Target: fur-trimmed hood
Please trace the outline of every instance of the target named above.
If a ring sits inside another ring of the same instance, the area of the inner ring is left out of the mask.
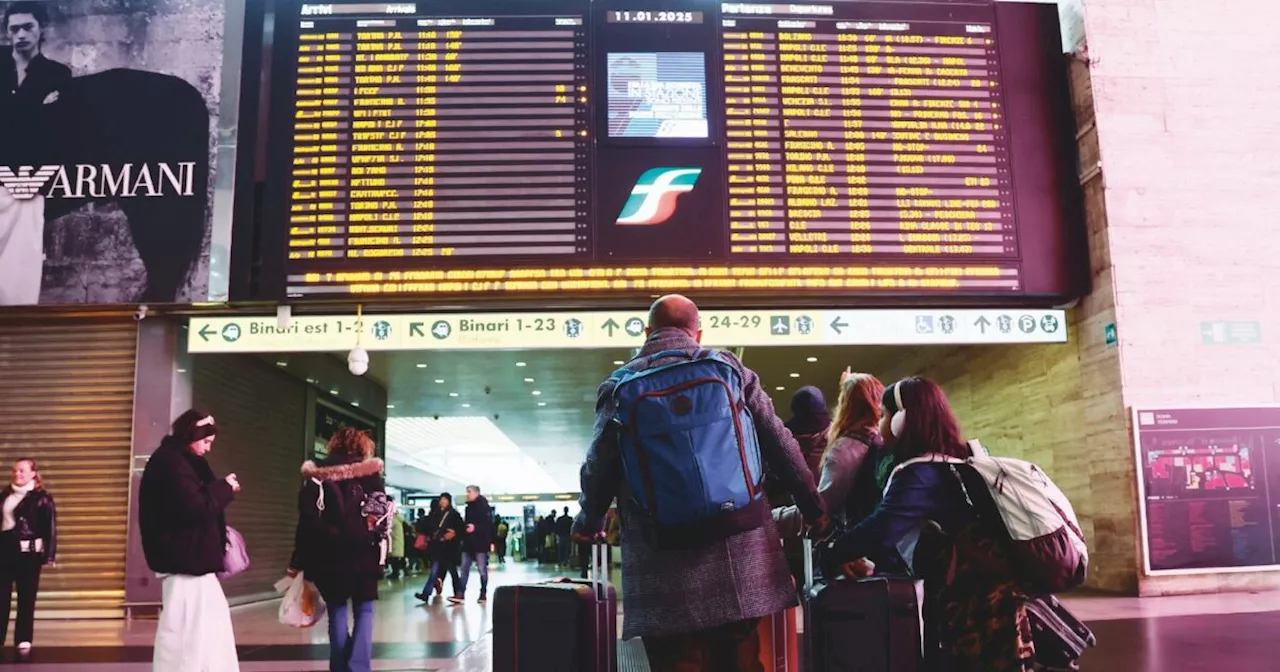
[[[303,463],[301,470],[302,475],[307,478],[313,478],[323,481],[341,481],[357,479],[379,474],[383,471],[384,464],[381,459],[375,457],[364,461],[333,465],[317,464],[310,460]]]

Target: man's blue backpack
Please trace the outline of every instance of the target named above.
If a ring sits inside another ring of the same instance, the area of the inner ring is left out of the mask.
[[[691,548],[761,526],[769,514],[762,487],[762,460],[755,426],[744,400],[741,374],[720,352],[702,349],[693,354],[675,349],[648,356],[648,364],[675,357],[675,361],[637,372],[624,368],[613,373],[613,400],[625,477],[638,506],[646,513],[645,538],[655,548]]]

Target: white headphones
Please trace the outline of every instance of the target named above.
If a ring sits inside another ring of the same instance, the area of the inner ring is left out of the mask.
[[[900,381],[893,385],[893,389],[895,405],[898,410],[895,412],[890,421],[890,430],[895,438],[900,438],[905,427],[906,416],[906,412],[901,395],[901,388],[902,382]]]

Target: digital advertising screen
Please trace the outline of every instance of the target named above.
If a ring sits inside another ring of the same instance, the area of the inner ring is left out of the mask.
[[[705,62],[704,54],[696,52],[651,52],[647,53],[611,53],[607,55],[608,88],[606,92],[609,120],[608,133],[610,137],[627,138],[706,138],[708,134]]]
[[[1273,569],[1280,565],[1280,510],[1275,503],[1280,495],[1280,407],[1137,409],[1134,414],[1145,572],[1154,575]]]
[[[1081,292],[1082,226],[1066,70],[1054,8],[1031,3],[874,1],[786,4],[663,2],[662,6],[604,0],[593,2],[342,4],[298,4],[278,15],[270,112],[271,143],[261,288],[271,298],[313,298],[449,296],[476,300],[546,296],[634,297],[673,290],[696,294],[817,296],[1062,298]]]

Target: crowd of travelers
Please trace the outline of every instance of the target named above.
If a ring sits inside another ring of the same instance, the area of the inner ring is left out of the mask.
[[[1082,582],[1088,555],[1072,514],[1063,513],[1075,564],[1046,581],[1029,580],[1013,529],[999,523],[993,502],[976,495],[983,487],[975,460],[986,453],[977,441],[967,441],[942,389],[930,380],[910,376],[886,386],[872,374],[843,370],[833,411],[818,386],[803,386],[792,397],[787,421],[778,416],[756,373],[733,354],[702,348],[697,306],[682,296],[666,296],[652,305],[643,348],[598,388],[596,431],[581,470],[581,492],[576,519],[568,508],[513,525],[499,517],[477,485],[467,486],[462,511],[447,492],[431,500],[430,509],[403,512],[386,494],[384,466],[368,433],[345,427],[331,436],[324,459],[302,463],[293,553],[286,576],[318,594],[327,615],[331,671],[363,672],[373,668],[374,604],[384,579],[426,576],[417,599],[463,605],[473,566],[479,575],[478,603],[489,600],[489,558],[504,565],[509,551],[556,569],[581,568],[584,580],[592,545],[620,546],[625,639],[641,637],[652,671],[762,670],[760,624],[805,602],[815,581],[856,581],[870,576],[922,579],[921,618],[925,626],[920,669],[950,672],[1018,672],[1042,668],[1043,644],[1032,626],[1036,596],[1068,589]],[[157,672],[233,672],[239,668],[230,609],[220,581],[248,567],[243,539],[225,520],[241,486],[235,473],[217,477],[206,458],[219,432],[213,416],[191,409],[178,417],[145,466],[138,497],[138,522],[146,562],[163,586],[152,664]],[[34,605],[42,567],[55,565],[57,543],[55,506],[32,459],[15,462],[0,524],[0,628],[7,635],[11,596],[17,587],[16,646],[20,659],[32,653]],[[662,396],[644,388],[683,361],[706,366],[655,414],[621,400]],[[699,415],[715,404],[695,389],[707,371],[718,372],[733,403],[702,426]],[[663,445],[681,443],[700,463],[664,462]],[[736,436],[726,463],[708,447],[726,436]],[[634,462],[639,441],[647,441],[643,464]],[[726,473],[739,473],[730,484],[710,483]]]

